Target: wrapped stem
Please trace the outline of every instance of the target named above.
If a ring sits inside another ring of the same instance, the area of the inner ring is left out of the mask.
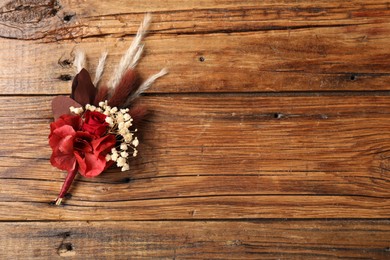
[[[69,189],[78,171],[78,166],[77,163],[74,169],[75,170],[69,171],[63,184],[59,195],[55,202],[56,205],[60,205],[62,201]]]

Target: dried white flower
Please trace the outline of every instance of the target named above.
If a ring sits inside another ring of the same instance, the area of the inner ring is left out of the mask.
[[[130,169],[129,166],[129,164],[125,163],[122,168],[121,171],[126,171]]]
[[[83,113],[84,111],[82,107],[76,108],[73,106],[72,105],[69,109],[71,113],[73,113],[79,115]]]
[[[126,143],[122,143],[120,146],[120,149],[124,151],[128,150],[128,145]]]
[[[118,110],[118,108],[116,107],[112,107],[114,108],[111,108],[110,112],[111,114],[115,114]]]
[[[119,135],[123,136],[123,137],[127,134],[128,130],[124,128],[122,128],[122,129],[118,131]]]
[[[126,128],[130,128],[132,125],[131,121],[127,121],[125,124],[125,126]]]
[[[118,159],[118,154],[116,153],[111,155],[111,160],[113,161],[117,161]]]
[[[128,158],[128,154],[129,155],[126,151],[124,151],[120,153],[121,157],[126,158]]]
[[[119,130],[121,130],[125,128],[125,126],[124,122],[119,122],[118,126]]]
[[[124,137],[125,142],[129,143],[130,142],[132,141],[133,137],[134,136],[130,133],[127,133]]]
[[[117,122],[119,123],[124,122],[124,118],[123,113],[119,112],[118,111],[116,118]]]
[[[114,148],[112,148],[111,153],[111,160],[113,161],[117,161],[117,160],[119,156],[117,150]]]
[[[130,153],[134,158],[138,153],[136,148],[139,144],[138,138],[132,134],[138,130],[136,129],[129,130],[131,128],[133,119],[129,113],[129,109],[119,109],[116,107],[109,107],[107,101],[99,102],[99,107],[94,106],[89,104],[85,106],[86,110],[95,111],[101,112],[106,115],[105,121],[109,124],[110,128],[108,132],[116,136],[117,140],[121,140],[121,143],[116,148],[112,148],[110,153],[106,155],[106,161],[112,161],[116,162],[117,166],[121,167],[122,171],[129,170],[129,165],[128,161]],[[82,108],[76,108],[72,107],[70,111],[78,112],[82,113]],[[131,147],[132,152],[128,151]]]
[[[117,166],[120,167],[124,166],[126,163],[126,159],[122,157],[119,157],[116,162],[117,162]]]
[[[139,145],[139,142],[137,137],[135,137],[132,143],[133,146],[136,147]]]
[[[125,113],[123,117],[125,121],[127,121],[131,120],[131,116],[127,113],[126,114]]]
[[[105,120],[111,127],[114,123],[112,118],[107,116]]]

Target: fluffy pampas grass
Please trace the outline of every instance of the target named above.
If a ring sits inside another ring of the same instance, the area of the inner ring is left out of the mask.
[[[144,18],[144,19],[139,28],[137,34],[135,38],[123,57],[121,59],[118,65],[108,83],[108,87],[114,90],[119,83],[122,77],[129,68],[136,65],[143,52],[143,47],[140,43],[146,34],[150,24],[151,20],[151,16],[148,12]]]
[[[107,84],[98,88],[94,104],[102,100],[110,99],[109,106],[117,106],[126,107],[130,105],[134,99],[144,92],[159,78],[167,74],[167,70],[164,68],[159,72],[151,76],[141,84],[137,78],[135,69],[142,56],[144,49],[144,45],[142,41],[146,34],[151,22],[151,15],[148,13],[141,24],[133,41],[119,62]],[[100,58],[96,70],[93,85],[97,88],[103,74],[108,53],[103,51]],[[79,74],[86,65],[86,60],[85,53],[77,49],[75,53],[74,66]]]
[[[80,73],[81,70],[86,67],[86,57],[84,52],[80,50],[76,50],[75,55],[74,64],[73,62],[75,69],[76,67],[76,73]]]
[[[129,96],[125,104],[125,106],[127,106],[135,99],[141,94],[147,90],[157,79],[167,74],[168,73],[167,69],[164,68],[159,72],[151,76],[145,81],[141,84],[137,90]]]
[[[106,57],[107,59],[108,52],[103,52],[100,57],[96,71],[94,80],[93,82],[96,87],[98,86],[98,84],[102,77],[105,65]]]

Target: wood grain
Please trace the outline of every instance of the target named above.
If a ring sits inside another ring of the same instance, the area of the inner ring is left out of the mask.
[[[343,4],[321,1],[314,4],[301,1],[294,4],[281,1],[249,2],[242,6],[229,1],[219,4],[215,1],[203,1],[203,7],[196,9],[186,1],[172,1],[167,6],[151,1],[149,9],[155,17],[151,35],[146,40],[147,52],[139,67],[143,78],[166,66],[171,74],[160,80],[150,91],[156,93],[235,92],[368,91],[389,90],[390,81],[389,52],[390,19],[388,6],[385,1],[376,1],[368,3],[353,1]],[[1,57],[0,70],[0,90],[2,94],[49,94],[68,93],[70,81],[74,73],[72,66],[74,48],[85,49],[89,60],[89,68],[93,72],[101,52],[107,49],[110,54],[105,81],[129,45],[143,15],[142,8],[131,9],[136,5],[145,6],[137,1],[129,5],[122,1],[111,1],[107,4],[78,1],[62,1],[61,7],[44,3],[53,1],[41,1],[19,0],[5,6],[0,14]],[[59,8],[57,14],[50,14]],[[122,5],[127,8],[117,10]],[[19,20],[27,17],[31,20]]]
[[[1,25],[0,36],[4,38],[23,40],[38,40],[46,42],[91,38],[112,37],[117,38],[135,34],[146,11],[152,13],[154,18],[150,34],[202,34],[259,31],[288,30],[321,27],[340,27],[354,25],[379,24],[388,22],[390,12],[388,2],[384,0],[369,1],[354,0],[343,3],[338,3],[327,1],[317,1],[313,2],[303,1],[268,0],[260,2],[256,1],[224,1],[206,0],[196,4],[190,1],[179,1],[175,0],[162,3],[154,1],[136,1],[116,0],[105,2],[70,0],[57,1],[45,0],[20,0],[16,1],[3,1],[0,14]]]
[[[132,164],[132,171],[123,173],[113,170],[95,179],[80,178],[72,191],[72,196],[63,208],[52,207],[47,203],[56,196],[64,175],[49,165],[50,150],[46,144],[51,113],[48,106],[52,97],[5,97],[0,99],[0,129],[3,134],[0,141],[13,149],[4,153],[0,171],[1,181],[0,208],[5,209],[12,205],[17,206],[0,214],[1,219],[99,220],[108,218],[122,220],[145,219],[268,218],[329,218],[341,217],[388,218],[390,212],[388,166],[388,134],[384,130],[389,128],[390,102],[388,97],[366,96],[277,97],[241,96],[143,96],[142,103],[150,109],[151,115],[146,123],[140,148],[141,154]],[[10,118],[11,109],[21,112]],[[125,214],[116,215],[112,212],[119,210]],[[75,216],[74,210],[81,212]]]
[[[42,258],[59,259],[63,257],[70,257],[81,259],[97,257],[115,259],[141,258],[188,259],[285,259],[334,259],[338,258],[347,259],[388,259],[390,255],[389,248],[390,225],[389,221],[345,221],[341,220],[313,221],[301,221],[270,220],[266,221],[244,222],[227,221],[187,222],[170,221],[166,222],[71,222],[0,223],[0,237],[3,249],[0,253],[1,259],[17,258],[21,259],[32,258]]]
[[[89,259],[169,258],[201,259],[389,259],[390,237],[389,169],[390,85],[390,6],[387,0],[351,0],[347,1],[227,0],[178,1],[128,0],[97,1],[65,0],[0,0],[0,259]],[[146,52],[139,66],[141,77],[145,78],[166,66],[170,74],[159,80],[140,102],[150,109],[150,116],[140,128],[140,155],[132,162],[131,171],[122,173],[114,168],[94,179],[77,178],[62,208],[49,204],[59,191],[65,174],[49,165],[50,150],[46,141],[51,120],[50,101],[54,95],[69,94],[71,81],[75,73],[72,67],[75,49],[85,49],[88,58],[87,67],[93,74],[100,53],[106,50],[110,53],[103,82],[107,80],[124,51],[128,48],[146,11],[152,13],[154,20],[146,41]]]

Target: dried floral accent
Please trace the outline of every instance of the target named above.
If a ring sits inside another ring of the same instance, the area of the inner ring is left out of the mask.
[[[50,126],[49,143],[53,151],[50,161],[53,166],[68,172],[68,173],[55,204],[60,205],[66,193],[69,189],[78,172],[85,177],[96,177],[109,167],[115,165],[125,171],[130,170],[129,161],[132,157],[137,157],[139,141],[135,135],[137,131],[136,125],[146,113],[145,108],[133,104],[134,100],[145,91],[159,78],[168,72],[164,69],[153,75],[143,83],[139,81],[135,68],[142,56],[144,48],[142,41],[150,24],[151,16],[147,14],[138,31],[134,40],[116,68],[108,83],[99,86],[103,74],[108,52],[103,52],[99,60],[93,82],[89,73],[85,68],[86,64],[86,54],[81,51],[76,51],[74,64],[77,72],[72,84],[72,91],[70,97],[60,96],[53,99],[52,108],[55,121]]]
[[[105,121],[109,126],[108,134],[112,134],[116,136],[117,144],[106,157],[106,161],[112,161],[116,162],[117,167],[121,168],[122,171],[126,171],[129,170],[129,155],[135,157],[138,152],[136,148],[139,144],[138,138],[135,135],[138,129],[131,130],[133,124],[133,120],[129,112],[129,108],[123,109],[119,109],[116,107],[110,107],[107,100],[99,103],[99,108],[92,105],[87,105],[86,109],[90,111],[95,111],[103,113],[106,116]]]
[[[107,154],[114,148],[117,143],[116,136],[109,133],[109,125],[105,121],[106,117],[103,113],[87,111],[81,115],[63,115],[50,125],[51,132],[49,136],[49,143],[53,151],[50,160],[51,164],[59,169],[68,171],[68,174],[56,202],[58,206],[64,197],[77,173],[77,172],[86,177],[94,177],[100,174],[111,165],[106,159]],[[92,116],[90,113],[94,113]]]
[[[129,156],[135,157],[138,152],[136,148],[139,144],[138,138],[135,135],[137,129],[131,130],[133,121],[128,108],[124,109],[119,109],[116,107],[110,107],[107,100],[100,102],[98,107],[88,104],[84,107],[70,107],[69,110],[73,115],[64,115],[51,124],[51,133],[49,137],[49,141],[53,151],[51,159],[52,165],[60,169],[66,170],[70,173],[56,202],[60,204],[77,172],[86,177],[95,177],[99,175],[106,169],[114,163],[123,171],[129,170]]]

